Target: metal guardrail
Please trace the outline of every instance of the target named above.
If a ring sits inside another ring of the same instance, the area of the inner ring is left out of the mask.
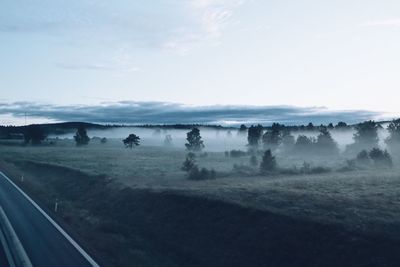
[[[14,230],[4,211],[0,205],[0,240],[4,247],[9,265],[12,267],[33,267],[31,262],[17,235]]]

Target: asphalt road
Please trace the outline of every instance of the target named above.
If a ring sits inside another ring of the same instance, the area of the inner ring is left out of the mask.
[[[0,245],[0,265],[1,267],[5,266],[3,267],[7,267],[9,266],[8,264],[4,250],[1,244]]]
[[[34,267],[44,267],[55,266],[76,267],[97,266],[91,264],[65,236],[28,200],[0,173],[0,203],[19,238],[31,262]],[[0,267],[2,255],[0,250]]]

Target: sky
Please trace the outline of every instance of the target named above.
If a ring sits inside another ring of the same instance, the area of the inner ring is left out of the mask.
[[[98,110],[107,107],[112,120],[144,121],[138,115],[146,110],[148,104],[156,103],[163,108],[191,112],[195,110],[208,110],[207,122],[212,121],[212,111],[217,109],[226,111],[226,118],[219,117],[213,121],[237,120],[229,110],[252,110],[269,116],[276,107],[291,107],[301,113],[313,114],[309,118],[317,121],[329,111],[339,117],[346,115],[348,120],[400,116],[398,100],[400,85],[400,2],[396,0],[338,0],[332,1],[310,0],[157,0],[147,1],[115,0],[1,0],[0,7],[0,123],[12,123],[28,110],[30,120],[42,119],[58,121],[76,119],[93,120],[87,110]],[[84,109],[87,115],[56,116],[62,108],[76,112]],[[126,115],[118,118],[114,107],[125,107],[125,113],[135,113],[136,120]]]

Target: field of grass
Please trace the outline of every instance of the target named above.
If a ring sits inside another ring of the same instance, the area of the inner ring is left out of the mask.
[[[111,140],[105,144],[93,143],[86,147],[75,147],[71,141],[63,141],[54,146],[35,146],[0,145],[0,159],[5,167],[16,177],[23,173],[26,177],[24,187],[50,208],[55,198],[62,199],[62,219],[81,236],[84,242],[95,239],[102,241],[94,245],[95,252],[111,266],[131,266],[125,263],[133,260],[143,263],[137,266],[232,266],[228,259],[243,249],[249,261],[255,260],[251,266],[267,266],[259,263],[266,260],[277,261],[268,266],[293,266],[284,260],[286,253],[297,253],[301,246],[308,250],[321,249],[320,253],[327,253],[324,249],[331,248],[331,253],[319,258],[309,251],[302,256],[295,256],[299,264],[307,261],[322,264],[331,257],[343,253],[343,249],[363,251],[359,256],[350,254],[341,260],[352,261],[354,266],[372,266],[360,256],[375,253],[378,261],[384,254],[390,267],[393,258],[386,246],[390,243],[393,249],[400,247],[400,174],[397,168],[384,170],[334,171],[344,164],[345,159],[328,160],[324,159],[309,160],[315,166],[328,165],[333,171],[328,173],[295,175],[243,176],[233,171],[233,164],[248,164],[250,158],[228,158],[221,152],[210,152],[197,158],[199,166],[216,169],[217,180],[190,181],[180,169],[187,153],[182,149],[143,146],[131,150],[123,148],[119,140]],[[294,237],[283,236],[271,247],[256,236],[271,235],[270,229],[281,233],[286,230],[278,228],[279,224],[283,224]],[[278,158],[278,163],[286,167],[294,165],[300,167],[303,160],[299,158]],[[244,235],[243,244],[229,245],[217,242],[229,242],[238,231]],[[262,254],[263,249],[270,250],[283,249],[286,245],[287,249],[277,254],[276,258]],[[111,249],[104,244],[112,244],[117,248],[129,247],[131,251],[122,254],[116,249]],[[212,261],[212,257],[221,257],[228,262]],[[236,216],[256,216],[253,221]],[[251,241],[260,242],[261,248],[249,247],[256,245]],[[218,228],[227,228],[218,237]],[[313,227],[320,232],[311,234]],[[215,249],[209,248],[216,241]],[[193,242],[193,238],[198,239],[199,244]],[[198,222],[204,222],[204,229]],[[206,251],[211,258],[205,257]],[[240,262],[245,258],[236,258]]]

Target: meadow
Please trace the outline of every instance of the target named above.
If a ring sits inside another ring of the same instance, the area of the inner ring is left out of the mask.
[[[226,226],[226,236],[220,237],[228,243],[237,227],[249,235],[243,244],[258,244],[262,247],[267,245],[257,238],[258,234],[278,229],[282,219],[287,231],[301,233],[308,227],[316,227],[321,232],[299,237],[297,241],[292,237],[282,236],[271,250],[282,249],[296,253],[304,245],[299,240],[310,243],[303,248],[312,251],[325,242],[331,253],[320,257],[306,253],[296,258],[299,264],[303,262],[326,263],[327,257],[342,253],[343,248],[360,250],[367,254],[376,253],[377,261],[385,255],[385,262],[389,267],[394,260],[391,251],[383,248],[391,242],[394,249],[400,241],[400,190],[400,177],[397,161],[392,169],[345,170],[347,156],[330,157],[276,156],[280,168],[300,169],[306,160],[311,166],[322,166],[328,170],[316,173],[282,173],[261,175],[256,167],[249,173],[242,173],[232,166],[249,166],[250,156],[234,157],[227,156],[225,150],[226,146],[207,149],[207,137],[205,150],[197,155],[196,160],[199,166],[215,170],[218,176],[213,180],[195,181],[187,179],[187,174],[180,169],[187,153],[182,144],[167,148],[160,143],[146,143],[133,149],[126,149],[119,138],[109,138],[105,144],[96,139],[92,140],[88,146],[76,147],[73,140],[62,137],[49,144],[37,146],[21,146],[17,141],[3,142],[0,146],[0,161],[15,179],[50,210],[56,198],[61,200],[60,220],[77,232],[88,246],[93,248],[95,254],[110,266],[129,266],[131,261],[142,262],[137,266],[228,266],[232,264],[223,253],[235,254],[241,245],[224,250],[225,243],[219,243],[212,254],[207,247],[218,239],[217,228]],[[292,266],[291,262],[278,253],[276,257],[268,253],[254,256],[250,250],[236,261],[254,260],[254,264],[273,259],[277,262],[268,266]],[[363,266],[368,262],[351,253],[342,261],[353,262],[352,266]],[[254,216],[258,214],[254,222],[235,222],[242,225],[232,225],[237,216]],[[117,249],[124,246],[133,247],[128,256]],[[170,231],[182,231],[169,228],[182,227],[183,231],[178,237],[171,235]],[[212,262],[215,256],[224,258],[226,262]],[[201,244],[193,244],[192,239],[205,238]],[[241,137],[242,142],[234,148],[243,148],[245,137]],[[198,226],[195,220],[206,221],[204,225]],[[138,223],[138,210],[144,225]],[[25,178],[24,183],[17,180],[22,174]],[[267,226],[260,222],[269,217]],[[171,246],[160,250],[159,244]],[[337,231],[346,236],[338,239]],[[383,240],[371,246],[375,239]],[[190,215],[188,209],[197,212]],[[179,245],[170,240],[175,238]],[[271,225],[271,230],[263,229]],[[103,240],[94,244],[93,240]],[[256,264],[263,267],[268,264]],[[191,227],[198,227],[192,232]],[[211,253],[206,257],[204,253]]]

